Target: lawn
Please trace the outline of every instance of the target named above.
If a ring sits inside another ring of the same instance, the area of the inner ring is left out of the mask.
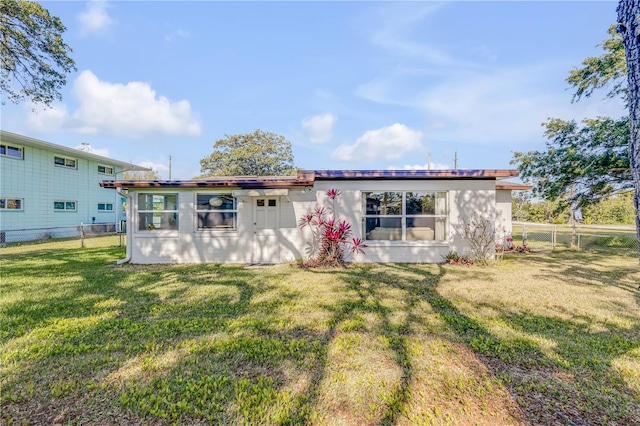
[[[300,270],[293,266],[257,267],[209,265],[112,266],[124,253],[115,237],[88,239],[83,249],[76,240],[0,247],[2,284],[0,296],[0,424],[183,424],[464,425],[541,424],[640,425],[640,272],[636,258],[566,250],[544,254],[508,254],[498,265],[463,267],[421,264],[354,265],[338,270]]]

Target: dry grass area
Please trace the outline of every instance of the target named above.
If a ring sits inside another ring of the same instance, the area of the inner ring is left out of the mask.
[[[359,264],[336,270],[302,270],[290,265],[263,268],[211,265],[111,266],[124,252],[115,238],[93,238],[81,249],[77,240],[2,247],[2,286],[0,296],[0,421],[4,424],[150,424],[485,425],[539,424],[640,425],[640,272],[636,258],[569,251],[541,254],[511,254],[493,267],[395,264],[383,265]]]

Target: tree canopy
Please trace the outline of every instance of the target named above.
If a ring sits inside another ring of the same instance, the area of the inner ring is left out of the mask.
[[[573,120],[567,121],[557,118],[551,118],[545,123],[546,151],[515,152],[512,164],[517,164],[525,181],[533,184],[535,194],[551,201],[559,201],[558,208],[564,208],[572,203],[582,206],[590,205],[633,187],[629,156],[629,120],[627,116],[617,119],[606,117],[583,119],[580,124]],[[600,44],[604,51],[600,57],[590,57],[584,60],[581,67],[572,69],[566,81],[576,90],[573,98],[576,102],[582,97],[589,97],[597,89],[609,87],[607,98],[622,96],[626,101],[627,89],[625,78],[627,72],[622,39],[613,26],[607,30],[611,37]]]
[[[291,142],[285,139],[285,137],[277,134],[256,129],[253,133],[228,135],[223,139],[217,140],[213,146],[213,153],[200,161],[202,177],[213,176],[254,176],[288,175],[292,174],[297,170],[294,166]]]
[[[534,192],[550,200],[560,200],[560,208],[572,203],[585,206],[607,198],[621,191],[633,188],[631,173],[629,166],[629,130],[627,118],[615,119],[604,117],[593,119],[586,119],[580,124],[573,120],[550,119],[545,125],[547,151],[514,152],[514,162],[518,164],[523,180],[534,183]]]
[[[59,18],[50,15],[48,11],[36,2],[24,0],[1,0],[0,5],[0,89],[6,98],[15,104],[25,100],[50,106],[53,101],[61,99],[60,89],[65,85],[67,73],[76,70],[74,61],[68,56],[72,48],[63,42],[62,35],[66,29]]]
[[[162,179],[156,170],[144,171],[134,171],[128,170],[123,172],[122,180],[160,180]]]

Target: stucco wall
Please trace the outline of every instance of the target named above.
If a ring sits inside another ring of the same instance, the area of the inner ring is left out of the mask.
[[[443,262],[443,256],[453,249],[464,255],[468,252],[467,245],[456,230],[459,226],[461,217],[476,213],[491,220],[496,219],[496,199],[495,182],[491,180],[459,180],[392,181],[388,180],[352,181],[316,181],[312,192],[302,192],[300,188],[292,188],[287,196],[278,196],[279,212],[278,246],[277,263],[307,257],[312,239],[310,230],[297,228],[297,220],[318,206],[331,207],[332,203],[325,195],[327,189],[333,188],[341,190],[342,195],[335,201],[335,211],[339,219],[345,219],[353,226],[353,237],[363,238],[363,219],[361,191],[448,191],[449,218],[446,229],[447,241],[368,241],[365,255],[357,255],[350,260],[361,262]],[[132,234],[129,247],[132,263],[251,263],[260,257],[261,246],[254,239],[253,197],[246,196],[238,197],[237,231],[197,230],[196,193],[230,192],[226,191],[173,189],[153,192],[179,193],[179,231],[138,231],[136,202],[128,217],[129,230]],[[152,192],[140,190],[130,190],[136,201],[136,192]]]

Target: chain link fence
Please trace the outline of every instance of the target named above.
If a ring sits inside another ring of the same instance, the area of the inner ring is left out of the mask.
[[[126,221],[122,221],[118,223],[86,224],[81,224],[77,226],[51,227],[23,229],[5,230],[0,230],[0,245],[32,241],[45,240],[53,238],[82,238],[92,236],[118,233],[123,236],[126,231]],[[122,246],[127,238],[121,238],[121,244]]]
[[[597,225],[579,225],[575,226],[519,222],[514,222],[512,233],[515,245],[525,245],[532,249],[578,248],[588,250],[626,253],[638,255],[638,244],[635,227],[631,226]]]

